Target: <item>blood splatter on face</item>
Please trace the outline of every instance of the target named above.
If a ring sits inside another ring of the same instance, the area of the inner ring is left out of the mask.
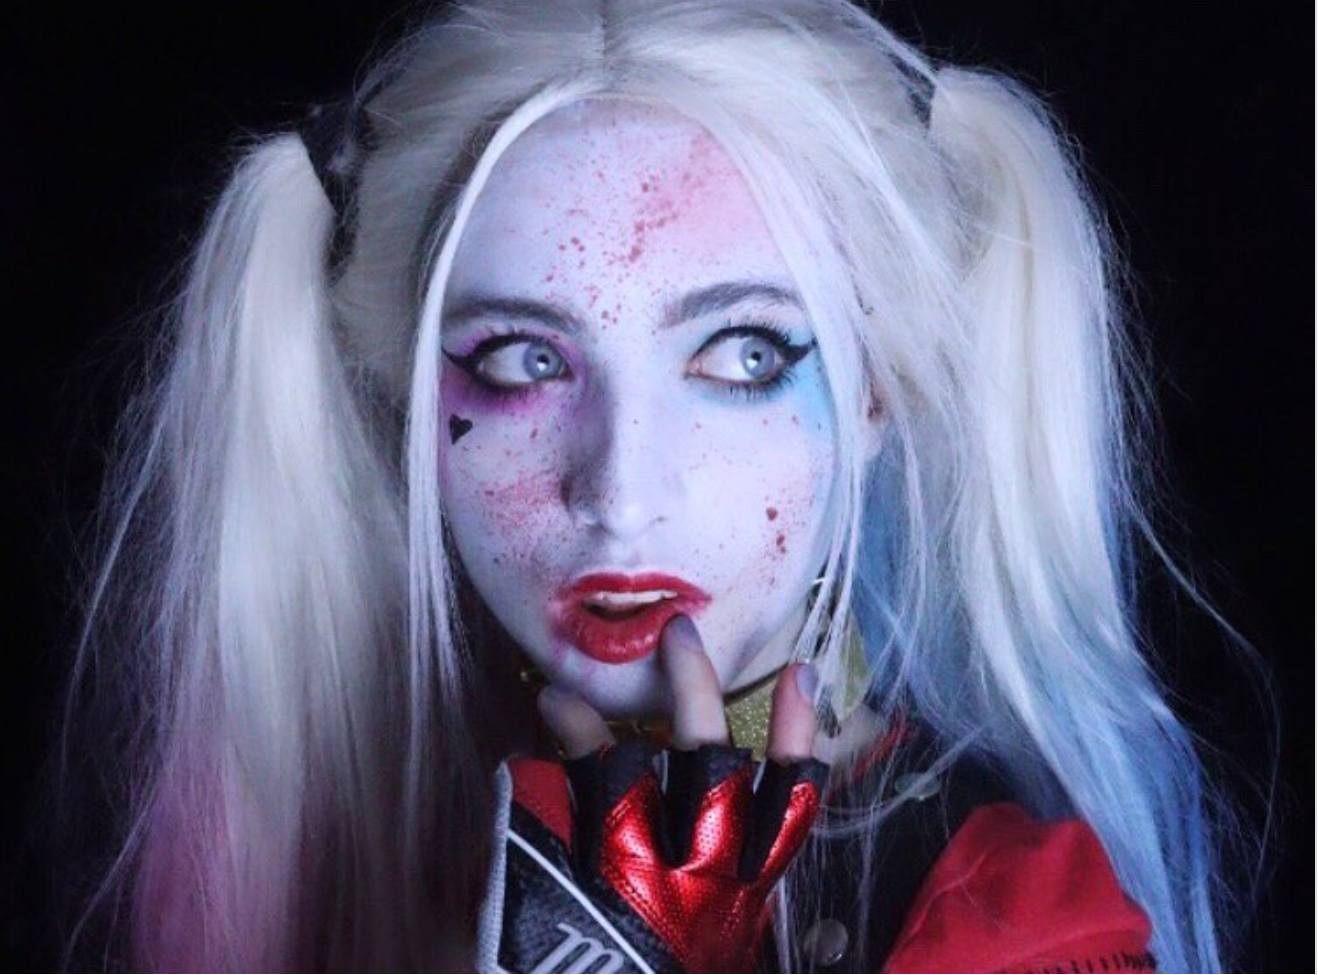
[[[783,660],[799,629],[811,583],[825,555],[834,477],[835,429],[815,337],[780,253],[741,175],[709,132],[670,109],[599,98],[559,109],[524,133],[497,164],[459,243],[443,306],[441,395],[451,432],[439,445],[443,502],[462,561],[489,609],[547,675],[615,716],[663,708],[665,686],[654,655],[639,637],[622,644],[564,626],[562,591],[587,572],[664,573],[707,595],[692,613],[725,690],[755,678]]]

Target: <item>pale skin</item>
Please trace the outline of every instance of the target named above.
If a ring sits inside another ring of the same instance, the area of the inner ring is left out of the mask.
[[[570,753],[605,740],[604,718],[670,711],[680,745],[726,740],[721,697],[783,666],[804,620],[810,588],[826,553],[833,492],[835,432],[827,386],[812,329],[778,248],[743,178],[708,132],[675,112],[631,102],[594,100],[558,110],[525,132],[498,163],[463,232],[445,294],[442,340],[440,477],[447,517],[464,564],[492,613],[558,689],[540,707]],[[544,606],[558,589],[587,572],[668,573],[697,586],[712,598],[691,615],[698,634],[692,645],[670,639],[670,621],[655,652],[629,662],[601,662],[548,625]],[[777,690],[772,751],[783,756],[808,754],[812,712],[789,667]],[[682,317],[683,299],[728,283],[757,285],[740,298]]]
[[[673,747],[690,750],[705,744],[729,744],[729,736],[723,706],[722,692],[710,657],[698,646],[673,636],[674,626],[671,622],[664,632],[658,656],[675,702],[673,714]],[[813,706],[813,685],[815,680],[812,665],[794,665],[783,670],[775,684],[766,754],[770,760],[785,763],[810,757],[815,751],[816,731]],[[542,692],[538,700],[540,713],[569,758],[576,758],[612,744],[615,739],[603,717],[583,699],[569,692],[552,687]]]

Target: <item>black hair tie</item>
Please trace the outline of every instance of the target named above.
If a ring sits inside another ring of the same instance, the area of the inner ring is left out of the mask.
[[[310,107],[298,128],[317,176],[336,213],[340,215],[347,211],[350,192],[350,183],[360,151],[357,136],[358,123],[351,98],[332,102],[315,104]]]
[[[318,179],[334,211],[334,228],[327,261],[332,272],[338,269],[347,257],[355,218],[357,186],[365,157],[373,147],[373,136],[363,110],[367,95],[356,97],[350,94],[342,98],[310,106],[297,128]]]

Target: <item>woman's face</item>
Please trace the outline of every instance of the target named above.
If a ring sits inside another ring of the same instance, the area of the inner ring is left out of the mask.
[[[462,235],[445,298],[442,330],[440,475],[445,509],[462,563],[492,613],[551,680],[581,695],[608,715],[634,715],[666,708],[665,685],[654,654],[662,625],[678,611],[691,614],[726,691],[784,661],[804,617],[811,582],[825,558],[834,469],[834,431],[829,398],[811,325],[794,294],[792,279],[749,190],[723,151],[703,129],[678,114],[632,102],[594,100],[558,110],[529,129],[499,162]]]

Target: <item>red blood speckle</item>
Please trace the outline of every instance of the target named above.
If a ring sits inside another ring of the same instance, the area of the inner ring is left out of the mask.
[[[535,440],[538,434],[538,427],[532,430],[530,434],[530,439]]]
[[[766,513],[768,520],[773,521],[778,517],[778,511],[776,507],[771,506],[766,508]]]
[[[780,552],[785,553],[787,550],[785,544],[785,534],[781,532],[776,535],[776,544]]]

